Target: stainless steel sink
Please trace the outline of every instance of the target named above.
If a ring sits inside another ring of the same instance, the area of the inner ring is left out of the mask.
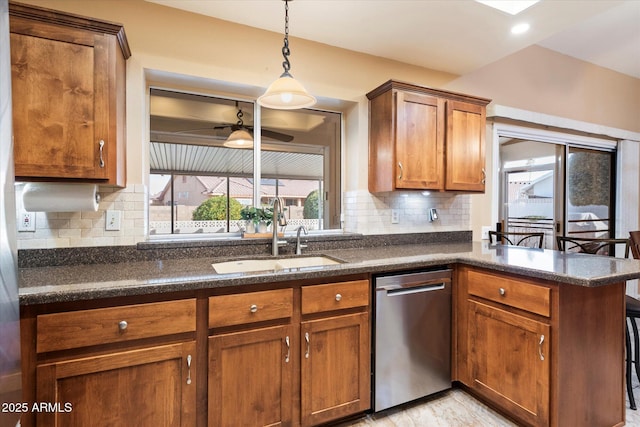
[[[264,271],[276,271],[315,268],[326,266],[341,264],[343,262],[327,256],[309,256],[307,257],[281,258],[264,258],[248,259],[214,263],[212,265],[216,273],[220,274],[241,273]]]

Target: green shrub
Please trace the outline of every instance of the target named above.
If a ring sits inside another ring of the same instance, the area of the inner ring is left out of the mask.
[[[320,218],[320,214],[319,216],[321,201],[319,195],[319,190],[314,190],[308,194],[305,201],[303,209],[303,219],[316,219]]]
[[[229,220],[237,220],[241,218],[240,212],[242,208],[242,204],[235,199],[224,196],[213,196],[203,202],[193,211],[192,220],[227,220],[227,204],[229,204]]]

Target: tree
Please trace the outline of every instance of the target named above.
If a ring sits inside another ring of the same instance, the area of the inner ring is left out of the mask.
[[[316,219],[320,218],[320,205],[321,201],[319,195],[319,190],[314,190],[308,194],[305,200],[303,210],[303,219]]]
[[[235,199],[224,196],[213,196],[203,202],[193,211],[192,220],[223,220],[227,219],[227,203],[229,206],[229,220],[236,220],[240,219],[240,212],[242,208],[242,204]]]

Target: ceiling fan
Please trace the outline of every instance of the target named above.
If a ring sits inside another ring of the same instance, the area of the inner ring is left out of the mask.
[[[249,134],[250,137],[253,138],[253,126],[244,125],[242,118],[243,114],[242,109],[238,107],[238,103],[236,100],[236,108],[238,108],[237,116],[238,120],[235,124],[225,124],[209,127],[185,130],[176,133],[188,133],[209,130],[230,129],[231,132],[227,140],[227,141],[244,137],[241,133],[243,131]],[[261,129],[261,134],[263,138],[268,138],[284,142],[290,142],[295,138],[291,135],[266,129]],[[232,143],[228,145],[237,147],[238,145]]]

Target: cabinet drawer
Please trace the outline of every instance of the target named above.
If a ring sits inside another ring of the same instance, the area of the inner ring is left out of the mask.
[[[95,345],[195,331],[196,323],[196,299],[151,303],[59,313],[47,314],[37,316],[37,341],[36,348],[38,353]]]
[[[482,272],[470,270],[468,273],[468,293],[482,298],[541,315],[548,317],[550,316],[550,301],[551,289],[528,282],[516,280],[500,276]]]
[[[280,290],[275,290],[209,297],[209,328],[243,324],[291,317],[293,312],[293,289],[284,289]]]
[[[366,280],[359,280],[321,285],[315,285],[302,287],[302,314],[308,314],[350,308],[365,306],[369,306],[369,295],[370,283]]]

